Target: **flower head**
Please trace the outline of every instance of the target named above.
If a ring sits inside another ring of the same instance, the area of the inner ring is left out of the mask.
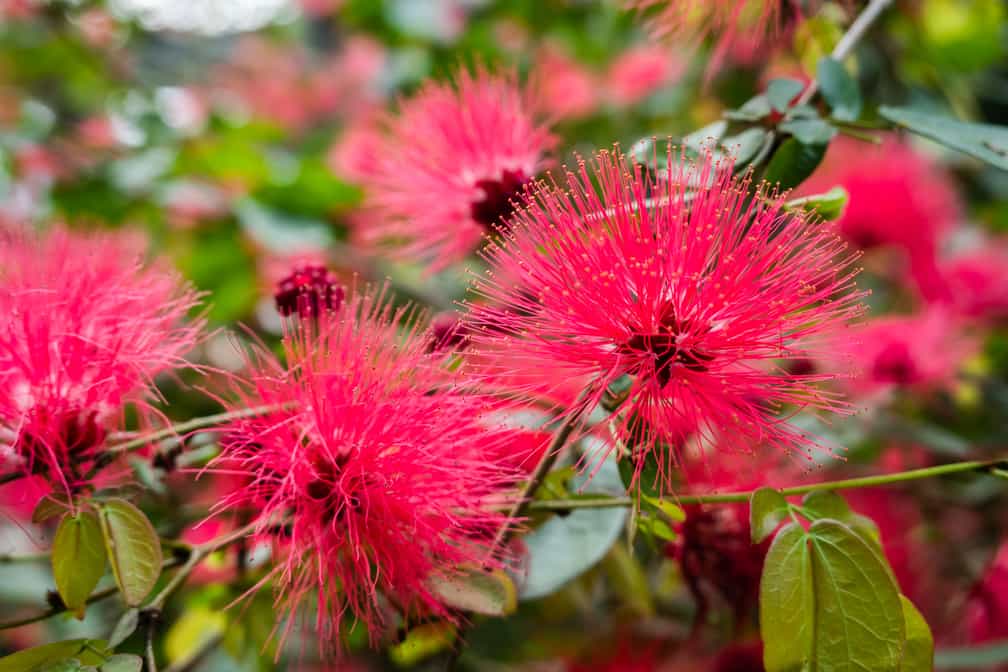
[[[994,320],[1003,320],[1008,318],[1008,240],[996,240],[990,242],[984,247],[959,254],[947,262],[942,269],[952,303],[960,314],[969,317]]]
[[[623,0],[626,7],[650,13],[653,17],[652,28],[658,36],[671,38],[679,43],[712,38],[713,46],[709,69],[714,73],[726,59],[747,63],[766,52],[794,27],[803,14],[803,6],[811,10],[822,2],[798,2],[794,0]]]
[[[902,255],[905,273],[927,299],[936,298],[944,292],[936,264],[937,250],[942,237],[954,225],[959,212],[959,203],[953,182],[935,166],[905,143],[893,138],[874,148],[856,140],[842,138],[830,145],[825,162],[801,188],[803,194],[821,193],[839,184],[849,192],[848,205],[836,224],[841,234],[854,245],[865,250],[880,248],[894,249]]]
[[[317,317],[323,312],[338,310],[344,298],[344,291],[337,278],[324,266],[316,265],[299,265],[277,283],[275,298],[277,309],[284,316],[298,315],[302,318]]]
[[[527,183],[539,173],[556,139],[535,119],[534,106],[512,78],[480,72],[459,74],[454,84],[427,83],[414,98],[404,101],[398,117],[387,120],[385,144],[363,183],[368,191],[367,203],[372,216],[360,235],[370,242],[392,242],[400,246],[403,255],[444,266],[472,252],[486,233],[506,224]]]
[[[0,441],[28,471],[43,472],[51,483],[66,488],[78,487],[88,464],[96,457],[109,432],[123,428],[124,405],[131,404],[143,413],[157,394],[152,380],[159,374],[186,365],[183,356],[196,344],[201,328],[200,321],[185,321],[186,314],[197,304],[197,294],[173,272],[158,264],[145,264],[140,239],[122,234],[80,234],[58,227],[45,234],[0,234],[0,310],[6,317],[0,329]]]
[[[920,391],[949,386],[954,380],[961,365],[975,349],[975,343],[962,332],[960,323],[944,308],[938,307],[916,315],[891,315],[868,321],[850,335],[856,346],[851,348],[856,372],[850,382],[852,389],[860,393],[872,393],[900,388]]]
[[[408,617],[419,613],[454,618],[435,592],[432,581],[453,579],[464,566],[497,567],[489,539],[505,521],[511,487],[521,472],[492,458],[513,441],[513,432],[492,421],[493,406],[476,396],[457,393],[458,378],[442,369],[443,356],[428,353],[429,336],[412,327],[402,339],[396,331],[405,321],[404,310],[392,311],[380,293],[353,295],[339,312],[295,323],[285,338],[285,367],[264,352],[252,361],[250,379],[235,407],[274,406],[276,410],[257,417],[238,420],[229,427],[222,457],[227,468],[249,475],[248,484],[225,499],[221,507],[250,506],[258,511],[262,534],[272,535],[283,559],[274,573],[278,605],[293,615],[305,601],[317,604],[316,624],[324,646],[335,647],[344,616],[365,624],[374,639],[380,634],[391,599]]]
[[[622,440],[656,457],[668,476],[683,432],[695,433],[700,445],[747,451],[760,442],[809,454],[816,445],[787,422],[780,412],[801,408],[838,409],[842,404],[814,384],[829,375],[788,373],[783,365],[809,356],[821,341],[860,312],[859,294],[853,290],[854,268],[842,241],[811,219],[781,210],[781,199],[761,190],[750,199],[747,179],[733,178],[730,162],[707,157],[695,162],[671,160],[670,170],[655,178],[639,166],[628,167],[621,153],[603,152],[566,175],[566,190],[554,183],[543,184],[513,219],[511,233],[487,249],[489,272],[475,283],[476,291],[488,300],[487,306],[473,306],[472,350],[507,351],[507,366],[520,369],[530,388],[588,379],[591,389],[585,403],[595,404],[612,384],[629,380],[620,396],[614,423]],[[508,376],[492,358],[482,364],[487,376]],[[657,447],[673,443],[671,452]]]

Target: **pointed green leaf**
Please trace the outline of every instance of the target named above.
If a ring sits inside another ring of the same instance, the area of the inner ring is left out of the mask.
[[[903,613],[906,636],[901,665],[900,672],[931,672],[934,668],[934,642],[932,634],[926,621],[910,600],[904,596],[900,595]]]
[[[862,105],[862,97],[857,83],[841,63],[830,57],[823,57],[818,61],[817,78],[821,92],[832,110],[832,116],[838,120],[847,121],[854,121],[860,116]]]
[[[768,164],[763,176],[764,180],[771,184],[777,184],[781,190],[790,189],[798,185],[814,172],[824,157],[827,145],[823,144],[804,144],[793,137],[786,140],[776,151]]]
[[[778,78],[770,81],[768,85],[766,95],[768,101],[773,109],[779,112],[783,112],[787,110],[791,103],[804,89],[804,83],[798,80],[787,78]]]
[[[138,626],[139,620],[139,610],[135,608],[131,608],[124,612],[114,627],[109,637],[109,646],[113,648],[117,647],[130,636],[131,636]]]
[[[799,524],[792,522],[781,529],[774,539],[766,557],[760,584],[760,614],[761,634],[764,645],[764,665],[767,672],[790,672],[802,669],[811,658],[815,635],[815,602],[811,555],[806,533]]]
[[[825,221],[835,221],[842,215],[849,199],[849,194],[844,188],[837,186],[825,193],[789,200],[784,205],[785,209],[792,210],[801,210],[817,215]]]
[[[828,518],[843,522],[848,522],[853,514],[846,501],[839,495],[831,491],[818,490],[809,493],[803,498],[801,506],[803,512],[812,520],[816,520]]]
[[[642,501],[665,516],[670,522],[681,522],[686,519],[686,515],[683,509],[669,501],[658,497],[654,497],[646,495],[641,495]]]
[[[128,606],[138,606],[150,592],[161,574],[162,552],[159,539],[151,523],[143,513],[128,501],[121,499],[111,499],[101,504],[99,512],[102,530],[109,559],[115,580]]]
[[[726,119],[737,121],[758,121],[769,115],[772,109],[768,99],[766,95],[760,94],[747,101],[739,108],[735,110],[728,110],[722,115]]]
[[[869,543],[848,526],[830,518],[815,521],[807,533],[796,523],[789,524],[778,533],[767,556],[760,588],[760,616],[766,672],[793,672],[797,670],[871,670],[875,672],[899,672],[905,637],[903,609],[896,584],[888,567]]]
[[[496,616],[502,616],[513,612],[517,604],[517,590],[507,574],[500,570],[489,572],[477,569],[471,569],[452,576],[432,577],[428,582],[428,588],[448,606],[475,613]]]
[[[750,526],[753,543],[760,543],[771,535],[788,515],[789,507],[786,500],[776,489],[766,487],[755,490],[750,498]]]
[[[56,587],[64,603],[79,619],[83,618],[87,600],[105,571],[106,558],[101,527],[97,516],[91,511],[83,510],[76,515],[65,515],[56,531],[52,550],[51,561]]]
[[[912,108],[881,106],[878,113],[884,118],[912,132],[930,139],[984,161],[1003,170],[1008,170],[1008,127],[995,125],[963,122],[952,118],[919,111]]]
[[[676,538],[676,534],[672,529],[665,521],[650,515],[642,515],[637,518],[637,527],[643,534],[665,541],[671,541]]]
[[[58,663],[72,659],[76,659],[83,664],[97,664],[105,661],[108,655],[106,643],[100,640],[76,639],[48,644],[20,651],[0,659],[0,672],[42,672],[46,669]]]
[[[814,522],[809,531],[809,538],[812,545],[815,604],[815,646],[813,660],[818,661],[821,669],[861,669],[876,672],[898,672],[905,638],[903,611],[897,586],[889,569],[871,546],[849,527],[834,520],[825,519]]]
[[[825,144],[832,140],[838,132],[828,121],[817,119],[795,119],[782,122],[778,126],[779,130],[791,135],[800,142],[807,145]]]
[[[456,630],[454,625],[442,621],[433,623],[427,623],[411,628],[402,642],[393,646],[389,650],[389,657],[393,663],[400,667],[412,667],[431,656],[447,649],[455,642]]]

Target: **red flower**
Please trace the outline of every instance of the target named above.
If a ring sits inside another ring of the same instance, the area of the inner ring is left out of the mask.
[[[805,13],[817,8],[822,2],[799,2],[795,0],[761,0],[757,3],[750,0],[624,0],[625,6],[646,12],[653,17],[652,27],[655,34],[679,43],[690,43],[709,37],[713,39],[713,49],[708,70],[715,73],[727,59],[751,63],[757,57],[765,54],[777,44],[781,43]]]
[[[395,242],[405,256],[444,265],[459,260],[475,249],[485,234],[506,223],[527,183],[542,170],[546,154],[556,140],[535,118],[533,104],[510,76],[496,76],[480,71],[473,75],[462,71],[455,84],[427,83],[415,97],[403,103],[399,116],[387,120],[386,142],[375,160],[371,175],[362,181],[368,191],[367,203],[373,216],[361,233],[364,239],[373,242]]]
[[[781,200],[764,192],[750,200],[748,180],[733,178],[730,163],[707,158],[695,163],[673,161],[667,175],[652,178],[641,166],[627,168],[622,154],[603,152],[590,164],[567,174],[567,191],[555,184],[543,184],[513,219],[511,233],[487,249],[490,271],[476,281],[475,290],[489,300],[488,306],[473,306],[473,351],[507,352],[506,365],[492,358],[480,359],[484,375],[499,380],[509,378],[502,365],[521,371],[529,393],[575,380],[594,380],[587,404],[598,403],[606,388],[628,375],[633,379],[619,407],[616,424],[620,437],[654,454],[666,476],[677,458],[659,446],[676,443],[683,431],[695,431],[700,445],[745,451],[760,442],[809,454],[816,444],[785,421],[781,413],[805,407],[842,411],[843,405],[814,384],[829,375],[788,373],[780,363],[809,357],[823,337],[844,326],[861,311],[845,245],[816,221],[781,211]]]
[[[1008,240],[991,241],[983,247],[959,255],[950,260],[943,269],[943,275],[947,284],[952,303],[960,314],[970,317],[996,320],[1008,318]]]
[[[0,311],[6,317],[0,329],[0,441],[28,471],[43,472],[52,483],[68,489],[80,486],[88,464],[97,455],[109,432],[123,429],[125,405],[131,404],[145,415],[157,393],[153,383],[154,376],[185,365],[184,356],[196,344],[202,325],[200,320],[185,322],[186,315],[197,303],[197,294],[173,272],[160,265],[145,265],[140,239],[122,234],[80,234],[58,227],[43,235],[13,234],[0,235]]]
[[[984,642],[1008,638],[1008,543],[1003,543],[982,577],[972,589],[967,604],[966,616],[970,642]]]
[[[273,574],[280,608],[293,613],[308,602],[317,606],[316,624],[325,648],[337,648],[340,625],[347,616],[365,625],[374,639],[379,636],[392,602],[409,616],[421,613],[456,618],[431,588],[432,580],[452,578],[465,566],[498,566],[487,541],[504,522],[513,484],[521,473],[493,459],[513,438],[513,432],[492,421],[493,405],[456,391],[462,380],[442,369],[443,356],[426,353],[430,337],[413,327],[400,339],[404,310],[392,311],[380,293],[352,296],[338,313],[323,313],[315,320],[297,321],[284,340],[286,367],[262,351],[251,364],[250,381],[232,407],[271,405],[277,409],[262,416],[235,421],[228,429],[221,467],[247,474],[248,484],[225,499],[220,508],[245,507],[257,511],[262,535],[272,535],[283,559]]]
[[[898,250],[904,258],[906,272],[926,299],[941,298],[946,291],[936,264],[937,248],[942,237],[955,224],[960,208],[955,188],[949,177],[908,145],[892,137],[876,148],[856,140],[841,138],[831,144],[825,162],[801,188],[801,194],[820,193],[838,185],[849,192],[849,201],[843,214],[836,223],[842,235],[856,246],[865,250],[883,247]]]

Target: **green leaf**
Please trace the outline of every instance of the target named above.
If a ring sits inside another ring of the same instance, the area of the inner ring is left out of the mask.
[[[726,111],[722,116],[726,119],[738,121],[758,121],[769,115],[772,110],[770,103],[766,95],[760,94],[745,102],[739,109]]]
[[[727,130],[728,126],[727,122],[723,120],[718,120],[681,138],[681,144],[686,148],[698,153],[716,144],[724,135]],[[643,163],[647,161],[640,161]]]
[[[673,529],[665,521],[655,517],[647,515],[639,515],[636,520],[637,528],[643,533],[654,538],[666,541],[671,541],[675,539],[676,535]]]
[[[564,516],[553,516],[523,537],[527,551],[525,564],[527,572],[520,584],[520,600],[537,599],[553,593],[598,563],[619,538],[627,521],[628,511],[622,508],[575,510]],[[603,463],[594,477],[587,484],[583,475],[575,480],[574,487],[578,487],[578,480],[582,481],[586,493],[604,494],[621,496],[627,492],[614,459],[608,458]],[[618,464],[631,464],[627,477],[632,478],[632,463],[628,458]],[[594,454],[602,448],[586,447],[586,454]],[[592,437],[587,437],[585,443],[599,441]],[[645,482],[646,476],[642,476],[642,486]],[[592,468],[584,470],[590,474]]]
[[[784,112],[790,107],[791,101],[795,99],[804,89],[804,83],[798,80],[787,78],[778,78],[770,81],[767,88],[766,96],[769,103],[773,109],[779,112]]]
[[[761,128],[750,128],[738,134],[726,137],[722,142],[723,148],[734,157],[736,169],[743,167],[755,159],[769,140],[769,132]]]
[[[143,661],[139,656],[132,654],[116,654],[111,657],[103,664],[99,668],[100,672],[141,672],[143,665]]]
[[[791,134],[795,139],[807,145],[825,144],[834,138],[837,132],[833,126],[824,120],[818,119],[797,119],[785,121],[777,125],[780,131]]]
[[[455,642],[456,630],[454,625],[444,622],[422,624],[410,629],[403,641],[391,647],[388,652],[389,657],[394,664],[401,667],[413,667],[418,663],[450,647]]]
[[[778,185],[780,189],[790,189],[798,185],[814,172],[825,155],[826,144],[805,145],[795,138],[789,138],[775,152],[764,173],[764,180],[769,183]]]
[[[900,668],[900,672],[931,672],[934,668],[934,642],[932,634],[926,621],[910,600],[904,596],[900,595],[903,613],[906,636]]]
[[[897,587],[889,569],[872,546],[847,525],[831,519],[815,521],[806,534],[797,523],[791,523],[779,532],[768,553],[760,588],[760,614],[766,672],[792,672],[796,670],[871,670],[875,672],[899,672],[905,637],[903,609]]]
[[[142,512],[126,500],[115,498],[102,503],[99,509],[102,532],[115,580],[128,606],[139,606],[153,588],[161,573],[162,553],[159,539],[151,523]]]
[[[834,221],[842,215],[849,199],[849,194],[844,188],[838,186],[827,192],[790,200],[784,204],[784,208],[790,210],[801,210],[816,214],[825,221]]]
[[[473,569],[461,571],[458,575],[431,577],[426,584],[431,592],[449,606],[470,612],[494,616],[503,616],[513,612],[517,604],[517,592],[515,586],[503,570],[487,571]]]
[[[109,646],[113,648],[117,647],[130,636],[131,636],[138,626],[139,618],[139,610],[135,608],[129,608],[119,619],[113,629],[109,637]]]
[[[774,539],[766,557],[760,584],[760,614],[761,636],[764,643],[764,665],[767,672],[789,672],[808,669],[804,666],[811,660],[815,642],[815,602],[812,560],[806,533],[799,524],[792,522],[781,529]]]
[[[36,506],[32,514],[32,523],[36,524],[40,524],[55,517],[61,516],[68,512],[72,507],[72,503],[66,498],[54,496],[53,494],[46,494],[39,502]]]
[[[750,498],[750,525],[753,544],[759,544],[771,535],[789,514],[789,506],[786,500],[777,490],[767,487],[762,487],[753,492]]]
[[[101,640],[75,639],[43,645],[18,652],[0,659],[0,672],[42,672],[53,665],[71,659],[76,659],[83,664],[99,664],[105,661],[109,653],[105,642]]]
[[[163,646],[166,657],[170,663],[177,664],[188,659],[210,640],[224,632],[227,625],[227,617],[223,612],[214,610],[202,605],[197,605],[189,608],[172,624],[165,635]]]
[[[804,514],[812,520],[816,520],[828,518],[843,522],[849,522],[853,513],[846,501],[839,495],[831,491],[818,490],[806,494],[802,500],[801,507]]]
[[[830,57],[824,57],[819,60],[817,70],[817,78],[821,92],[832,110],[832,116],[838,120],[847,121],[853,121],[859,118],[863,104],[861,94],[857,83],[841,63]]]
[[[106,558],[101,527],[98,518],[93,512],[85,510],[75,515],[68,514],[64,516],[56,532],[52,549],[51,562],[57,590],[65,605],[81,620],[84,616],[87,600],[105,571]]]
[[[664,515],[669,521],[676,522],[683,522],[686,518],[685,511],[680,507],[669,501],[656,497],[645,495],[641,495],[641,500],[650,507],[656,511]]]
[[[984,161],[1003,170],[1008,170],[1008,127],[985,124],[963,122],[947,117],[919,111],[912,108],[881,106],[878,113],[884,118],[912,132],[930,139]]]

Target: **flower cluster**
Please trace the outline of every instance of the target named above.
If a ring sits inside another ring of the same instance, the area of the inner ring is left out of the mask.
[[[197,303],[197,294],[173,272],[159,264],[145,264],[142,240],[123,234],[81,234],[58,226],[45,233],[7,232],[0,234],[0,310],[6,317],[0,328],[0,444],[8,457],[27,471],[41,473],[54,485],[69,490],[84,485],[90,464],[100,452],[111,432],[123,429],[127,404],[138,410],[142,420],[154,411],[149,404],[157,398],[154,377],[186,365],[184,357],[199,340],[201,320],[184,320]]]
[[[402,339],[396,331],[412,316],[392,308],[381,293],[361,293],[351,296],[341,310],[296,323],[284,339],[285,364],[262,352],[251,358],[248,384],[231,404],[236,408],[267,406],[274,409],[258,417],[237,420],[228,427],[220,468],[248,475],[247,485],[226,497],[221,508],[249,507],[258,512],[261,534],[272,538],[285,559],[274,574],[279,605],[293,614],[308,597],[318,605],[316,625],[325,646],[337,643],[345,615],[365,624],[374,639],[380,635],[391,603],[408,614],[456,618],[435,593],[435,581],[449,581],[465,568],[499,567],[499,554],[490,541],[507,520],[511,489],[522,473],[495,456],[521,444],[520,432],[501,427],[493,415],[494,406],[477,395],[463,394],[459,378],[443,369],[440,356],[428,353],[428,335],[413,326]]]
[[[796,407],[844,411],[844,405],[817,385],[831,375],[787,373],[785,365],[817,351],[823,341],[859,314],[860,293],[853,289],[854,258],[841,240],[813,219],[781,210],[781,199],[758,188],[752,199],[749,180],[733,177],[731,163],[707,156],[696,162],[682,160],[669,149],[670,170],[656,178],[618,152],[604,152],[566,175],[566,188],[552,182],[543,184],[512,220],[511,232],[485,252],[490,269],[475,285],[487,303],[472,306],[472,349],[508,352],[505,362],[487,357],[483,373],[490,379],[520,369],[526,380],[526,393],[572,379],[589,385],[588,406],[599,402],[613,385],[631,377],[615,414],[619,437],[630,447],[657,459],[668,481],[683,434],[692,434],[704,445],[746,452],[759,442],[808,455],[816,445],[786,421]]]

